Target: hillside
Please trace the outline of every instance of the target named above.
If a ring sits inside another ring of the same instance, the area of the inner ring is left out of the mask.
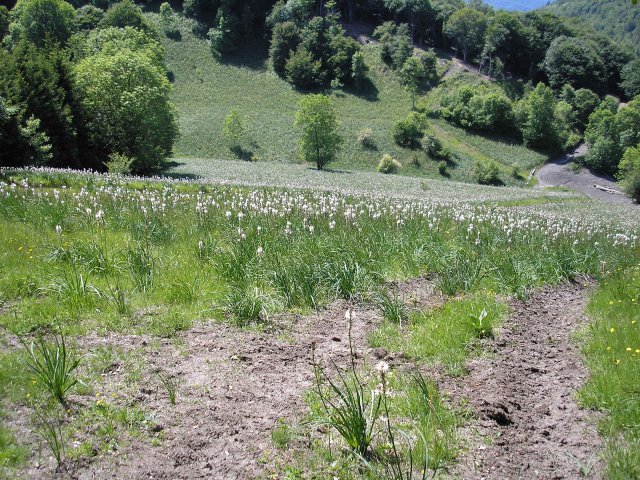
[[[298,162],[297,133],[292,126],[297,103],[303,94],[272,72],[264,48],[250,45],[222,63],[213,57],[206,41],[195,36],[191,30],[191,21],[181,18],[181,41],[163,38],[167,53],[167,66],[173,79],[173,100],[180,113],[180,137],[175,148],[175,159],[186,164],[180,171],[189,171],[190,165],[202,175],[203,159],[233,160],[239,158],[227,147],[222,134],[223,118],[235,107],[246,119],[252,145],[245,158],[253,157],[259,161],[294,163]],[[366,61],[371,68],[369,75],[371,81],[367,90],[362,92],[348,90],[329,92],[337,108],[344,145],[332,169],[374,171],[382,155],[388,153],[404,164],[401,174],[444,179],[438,172],[436,162],[426,159],[423,152],[400,148],[393,141],[391,133],[394,123],[407,115],[411,108],[410,95],[403,89],[394,73],[380,61],[380,46],[372,42],[362,46]],[[507,184],[518,184],[523,182],[510,176],[514,162],[524,171],[547,160],[547,156],[524,147],[511,138],[475,135],[439,119],[429,119],[430,126],[457,158],[445,178],[470,182],[475,160],[493,160],[501,167],[502,181]],[[363,149],[357,142],[358,133],[370,127],[375,148]],[[439,61],[441,72],[447,67],[449,60],[442,57]],[[433,89],[422,99],[428,103],[431,96],[439,93]]]
[[[635,50],[636,54],[640,54],[640,7],[627,0],[558,0],[544,8],[548,11],[559,15],[578,18],[591,25],[597,30],[619,41],[623,42]]]

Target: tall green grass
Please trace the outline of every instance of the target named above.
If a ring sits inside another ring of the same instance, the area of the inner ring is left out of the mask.
[[[586,364],[590,371],[590,378],[578,394],[585,406],[603,411],[604,416],[599,423],[599,430],[606,442],[605,459],[607,463],[606,477],[613,480],[640,478],[640,271],[640,267],[616,271],[606,277],[589,302],[588,311],[592,319],[584,340],[583,351]]]

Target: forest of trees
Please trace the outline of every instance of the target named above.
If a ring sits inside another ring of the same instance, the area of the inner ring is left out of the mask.
[[[569,17],[574,17],[592,26],[599,32],[607,35],[635,50],[636,55],[640,55],[640,8],[630,0],[609,0],[605,2],[601,0],[556,0],[547,6],[545,10],[558,15]]]
[[[176,111],[169,101],[170,86],[158,34],[143,16],[140,8],[127,0],[110,6],[105,2],[106,11],[92,5],[75,7],[62,0],[19,0],[10,13],[3,9],[1,15],[5,26],[1,29],[4,48],[0,49],[0,139],[7,148],[0,149],[0,165],[41,165],[120,170],[136,173],[148,173],[158,170],[170,154],[178,132]]]
[[[430,112],[469,130],[517,135],[529,147],[552,151],[571,147],[584,138],[592,149],[587,161],[596,169],[614,173],[626,150],[638,144],[636,122],[637,99],[621,110],[611,95],[629,101],[640,93],[640,62],[633,50],[577,22],[544,11],[518,12],[498,11],[478,0],[281,0],[186,0],[172,4],[195,21],[194,33],[208,40],[213,55],[222,58],[250,41],[268,43],[272,70],[297,88],[308,91],[351,86],[357,89],[366,79],[368,69],[359,43],[345,33],[344,24],[358,20],[374,26],[373,38],[380,43],[381,60],[397,73],[400,84],[412,94],[414,109],[422,109],[415,99],[422,90],[436,84],[436,51],[450,51],[496,82],[481,88],[461,86],[443,98],[441,108]],[[160,7],[161,26],[153,26],[131,0],[20,0],[10,11],[0,6],[0,138],[8,147],[0,151],[0,165],[30,164],[92,168],[148,173],[160,169],[178,135],[177,113],[169,100],[170,89],[159,35],[176,36],[174,8],[165,2]],[[519,89],[501,88],[517,80]]]

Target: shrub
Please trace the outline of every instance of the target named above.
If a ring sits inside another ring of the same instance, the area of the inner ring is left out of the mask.
[[[324,78],[321,62],[314,59],[310,52],[305,48],[301,46],[289,57],[286,63],[285,68],[287,79],[298,88],[305,89],[309,89],[316,88],[323,84]]]
[[[476,182],[480,184],[489,185],[496,185],[500,184],[499,173],[499,169],[495,162],[488,162],[476,161],[474,165],[473,176]]]
[[[373,139],[373,133],[372,129],[367,127],[363,129],[358,133],[357,140],[357,144],[363,148],[368,149],[375,149],[375,142]]]
[[[447,173],[447,162],[443,160],[440,160],[437,165],[439,174],[443,176],[445,176]]]
[[[109,160],[106,162],[106,166],[109,173],[122,174],[130,174],[134,160],[128,156],[118,153],[113,153],[109,156]]]
[[[156,33],[152,26],[148,22],[143,15],[141,9],[130,0],[124,0],[111,6],[107,11],[100,23],[100,28],[109,27],[124,28],[128,26],[142,30],[148,33]]]
[[[223,135],[231,150],[236,149],[241,147],[246,130],[244,122],[239,112],[233,107],[225,118],[223,125]]]
[[[633,60],[623,67],[621,74],[622,81],[620,85],[627,97],[632,98],[635,96],[640,94],[640,59],[636,60]]]
[[[500,132],[508,132],[513,129],[514,119],[512,102],[501,92],[490,91],[485,88],[475,88],[467,84],[455,90],[453,94],[443,98],[441,104],[443,108],[442,113],[443,118],[466,129],[481,131]]]
[[[9,38],[11,38],[15,27],[15,32],[20,32],[22,37],[40,47],[44,46],[48,41],[61,45],[67,41],[73,32],[75,12],[74,8],[64,0],[22,0],[17,3],[11,12],[11,16],[15,19],[15,23],[10,28]]]
[[[83,60],[76,66],[75,84],[77,94],[84,111],[84,117],[92,144],[97,150],[107,153],[118,152],[135,159],[132,169],[134,173],[144,174],[154,171],[162,166],[165,158],[171,154],[173,144],[178,135],[177,115],[174,107],[169,100],[170,85],[164,72],[146,52],[125,49],[114,52],[104,51]]]
[[[640,145],[637,147],[631,147],[627,148],[620,163],[618,177],[626,193],[637,202],[640,203]]]
[[[392,133],[395,143],[401,147],[410,148],[415,148],[419,143],[419,138],[421,137],[424,126],[424,116],[416,112],[412,112],[404,119],[399,121],[394,125]]]
[[[161,4],[160,9],[161,24],[164,32],[167,37],[178,41],[181,37],[180,29],[177,27],[175,13],[167,1]]]
[[[427,156],[433,159],[437,160],[441,160],[448,161],[450,158],[450,153],[442,144],[439,138],[433,135],[427,134],[421,139],[421,145]]]
[[[231,14],[227,14],[220,9],[216,19],[216,27],[212,28],[208,31],[207,36],[213,55],[218,58],[238,48],[239,37],[238,33],[239,29],[239,22],[236,16]]]
[[[400,169],[401,165],[398,161],[387,154],[385,154],[380,161],[377,168],[378,172],[386,174],[393,174],[397,173]]]
[[[272,35],[269,53],[273,69],[280,77],[286,76],[286,66],[287,60],[296,49],[300,42],[300,32],[297,26],[292,22],[283,22],[275,25]]]

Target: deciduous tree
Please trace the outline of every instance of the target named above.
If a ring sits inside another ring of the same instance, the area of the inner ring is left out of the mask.
[[[338,133],[338,122],[335,110],[329,98],[321,94],[311,94],[305,96],[300,100],[295,117],[295,127],[300,130],[299,147],[300,156],[305,161],[314,162],[319,170],[334,159],[343,140]]]

